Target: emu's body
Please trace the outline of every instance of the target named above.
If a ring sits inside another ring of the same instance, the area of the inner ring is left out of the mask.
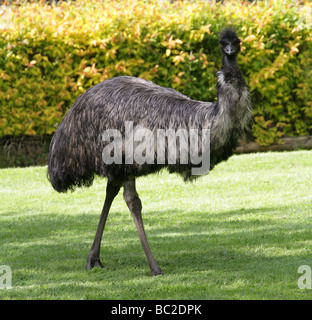
[[[141,214],[142,205],[135,188],[135,177],[159,171],[166,166],[170,172],[176,172],[182,175],[185,180],[190,180],[195,177],[191,175],[191,163],[181,164],[178,157],[176,164],[168,164],[168,159],[162,164],[157,164],[156,158],[153,164],[106,164],[102,159],[102,154],[105,143],[102,138],[103,132],[108,129],[117,129],[124,135],[126,121],[133,121],[134,130],[139,127],[147,128],[153,132],[159,129],[199,129],[199,137],[203,129],[210,129],[210,169],[219,162],[227,159],[233,152],[242,133],[248,128],[252,114],[248,90],[236,62],[236,55],[240,48],[234,55],[223,52],[223,65],[222,70],[218,72],[218,81],[217,86],[218,98],[215,103],[192,100],[188,97],[172,89],[159,86],[151,82],[128,76],[112,78],[96,85],[88,90],[76,100],[64,118],[53,138],[50,147],[48,170],[48,176],[53,186],[57,191],[62,192],[82,186],[90,186],[95,174],[108,178],[105,202],[96,235],[88,257],[88,268],[95,266],[103,266],[99,258],[101,237],[112,201],[123,185],[124,189],[124,198],[132,214],[153,275],[160,274],[161,271],[153,257],[146,239]],[[233,43],[238,39],[234,32],[227,30],[220,41],[223,49],[222,41]]]

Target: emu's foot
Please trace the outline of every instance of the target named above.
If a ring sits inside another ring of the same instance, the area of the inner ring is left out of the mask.
[[[87,261],[87,270],[90,270],[95,267],[105,268],[105,267],[101,262],[99,258],[88,258]]]
[[[153,276],[161,275],[162,273],[161,269],[159,268],[154,268],[156,269],[152,270],[150,275]]]

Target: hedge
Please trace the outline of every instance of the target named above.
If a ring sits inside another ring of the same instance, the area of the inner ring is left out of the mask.
[[[312,135],[312,37],[312,2],[286,0],[270,1],[226,1],[222,3],[213,1],[136,1],[132,0],[114,1],[78,1],[72,2],[47,3],[43,2],[16,4],[1,7],[0,38],[0,136],[39,135],[53,134],[67,110],[78,96],[96,83],[115,76],[126,75],[141,77],[167,87],[172,87],[195,99],[214,101],[216,97],[216,73],[221,67],[221,57],[218,42],[219,31],[227,25],[234,26],[242,41],[242,49],[239,58],[239,64],[251,91],[255,117],[252,132],[256,141],[262,145],[269,145],[280,141],[282,136]]]

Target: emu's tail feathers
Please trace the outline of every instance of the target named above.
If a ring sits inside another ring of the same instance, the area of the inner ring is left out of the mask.
[[[92,185],[94,178],[94,173],[93,166],[88,163],[84,163],[88,160],[84,155],[83,151],[75,153],[70,152],[70,145],[66,138],[61,134],[61,130],[58,130],[53,137],[50,146],[48,161],[48,166],[47,177],[56,191],[61,192],[66,192],[69,190],[74,191],[76,187],[80,187],[84,186],[88,187]]]

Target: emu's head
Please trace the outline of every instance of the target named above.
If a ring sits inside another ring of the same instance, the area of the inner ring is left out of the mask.
[[[239,39],[234,31],[230,29],[225,29],[221,35],[220,40],[219,42],[221,46],[221,50],[222,54],[227,56],[227,57],[232,59],[233,58],[235,59],[240,50],[240,44],[241,40]]]

